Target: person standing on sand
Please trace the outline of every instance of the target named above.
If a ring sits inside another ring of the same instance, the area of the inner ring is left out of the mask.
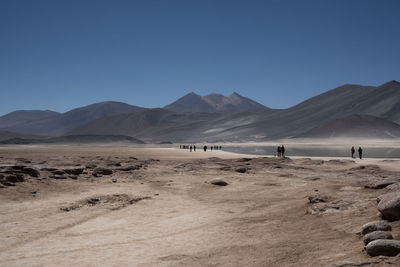
[[[190,152],[192,152],[192,146],[190,146]]]
[[[205,144],[203,148],[204,150],[205,153],[207,150],[207,146]]]
[[[358,150],[359,156],[359,158],[362,159],[362,153],[363,151],[361,147],[360,146]]]
[[[354,146],[352,146],[351,151],[351,158],[354,158],[355,149]]]
[[[277,157],[281,157],[281,148],[279,145],[277,148]]]
[[[196,150],[196,145],[194,145],[193,147],[194,153]]]
[[[281,154],[283,158],[285,157],[284,153],[285,155],[285,148],[282,144],[281,150]]]

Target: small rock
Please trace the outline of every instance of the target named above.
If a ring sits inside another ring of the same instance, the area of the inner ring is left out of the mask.
[[[365,248],[367,253],[371,256],[395,256],[400,253],[400,240],[399,240],[378,239],[378,240],[371,241]]]
[[[379,197],[380,199],[378,206],[378,209],[381,214],[383,219],[392,220],[396,220],[400,219],[400,192],[395,192],[397,193],[390,193],[386,195]]]
[[[238,167],[240,168],[236,168],[235,171],[241,173],[246,173],[247,171],[248,170],[244,167]]]
[[[393,239],[393,237],[391,233],[384,231],[375,231],[370,233],[369,233],[365,235],[363,239],[364,245],[366,245],[371,242],[375,240],[382,239]]]
[[[328,201],[328,197],[327,196],[316,194],[318,195],[313,196],[309,196],[308,199],[310,203],[311,203],[327,202]]]
[[[42,168],[39,170],[44,171],[52,172],[58,170],[55,168]]]
[[[118,169],[118,170],[125,171],[137,170],[141,168],[144,165],[142,164],[138,164],[136,165],[126,166]]]
[[[67,179],[67,177],[62,175],[50,175],[49,177],[53,179]]]
[[[21,172],[29,175],[33,177],[38,177],[40,175],[39,171],[33,168],[28,167],[24,167],[21,171]]]
[[[8,181],[0,181],[1,184],[5,186],[15,186],[15,184]]]
[[[221,186],[227,186],[228,184],[228,183],[222,180],[218,179],[213,179],[215,180],[210,181],[211,184]]]
[[[92,175],[96,177],[100,176],[101,175],[110,175],[114,172],[110,169],[109,169],[101,167],[98,167],[93,170],[93,174]]]
[[[63,170],[65,173],[75,175],[79,175],[83,173],[84,169],[85,168],[66,168],[68,169],[63,169]]]
[[[57,170],[51,172],[55,175],[65,175],[66,173],[62,170],[55,169]]]
[[[395,183],[397,182],[395,181],[380,181],[382,182],[378,182],[370,185],[366,185],[364,186],[365,188],[376,189],[381,189],[386,188],[386,187]]]
[[[23,165],[15,165],[10,167],[12,168],[10,169],[21,171],[25,168],[27,167]]]
[[[378,231],[388,231],[392,230],[392,228],[389,224],[384,221],[373,221],[363,225],[361,231],[362,234],[365,235],[371,232]]]
[[[11,183],[15,183],[19,182],[19,180],[17,176],[15,175],[8,175],[10,176],[6,176],[5,179],[6,181]]]

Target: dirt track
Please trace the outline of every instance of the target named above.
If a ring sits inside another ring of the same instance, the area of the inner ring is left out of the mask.
[[[0,162],[2,166],[22,164],[38,169],[49,168],[60,169],[81,166],[85,171],[73,179],[53,179],[48,171],[40,171],[39,178],[27,177],[24,182],[0,189],[0,265],[5,266],[199,266],[311,266],[339,265],[348,262],[356,263],[376,262],[385,267],[385,260],[367,256],[363,251],[362,239],[357,233],[364,223],[378,219],[376,207],[376,197],[387,191],[363,188],[365,184],[384,179],[399,179],[399,161],[368,161],[305,159],[245,158],[241,155],[219,152],[191,152],[169,149],[132,149],[44,147],[38,148],[0,148]],[[113,174],[94,177],[92,164],[112,170]],[[229,186],[216,186],[209,182],[216,178],[229,182]],[[391,223],[394,237],[398,240],[400,226],[398,222]],[[320,196],[325,202],[309,203],[308,196]],[[130,166],[141,166],[127,171],[121,169]],[[238,172],[239,168],[245,169],[245,173]]]

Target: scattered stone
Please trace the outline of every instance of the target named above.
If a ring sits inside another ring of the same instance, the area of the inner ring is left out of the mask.
[[[320,195],[318,194],[314,196],[308,196],[309,203],[313,203],[326,202],[328,201],[328,197],[324,195]]]
[[[67,212],[74,210],[80,209],[84,207],[89,207],[102,206],[111,210],[117,210],[133,204],[146,199],[150,199],[150,197],[135,197],[125,194],[113,194],[111,195],[98,195],[94,196],[78,201],[67,206],[61,207],[60,210]]]
[[[372,184],[367,185],[363,186],[366,188],[373,189],[381,189],[385,188],[390,185],[396,183],[396,181],[382,181]]]
[[[89,164],[85,166],[86,168],[90,169],[94,169],[98,166],[95,164]]]
[[[83,173],[84,169],[85,168],[66,168],[68,169],[63,169],[63,170],[65,173],[75,175],[79,175]]]
[[[137,170],[143,167],[143,164],[135,164],[137,165],[132,165],[123,167],[118,169],[119,170],[124,171],[128,171]]]
[[[210,181],[211,184],[221,186],[227,186],[228,184],[228,183],[222,180],[218,179],[213,179],[215,180]]]
[[[1,184],[5,186],[15,186],[15,184],[8,181],[2,180],[4,181],[0,181]]]
[[[373,221],[363,225],[361,231],[362,234],[365,235],[371,232],[378,231],[388,231],[392,230],[392,228],[389,224],[384,221]]]
[[[53,179],[67,179],[67,177],[62,175],[50,175],[49,177]]]
[[[392,220],[396,220],[400,219],[400,192],[395,192],[397,193],[391,193],[386,196],[384,196],[380,197],[380,201],[378,205],[378,209],[381,214],[383,219]]]
[[[237,159],[236,162],[245,162],[253,160],[253,158],[239,158],[241,159]]]
[[[110,169],[109,169],[102,167],[98,167],[93,170],[93,174],[92,175],[96,177],[103,175],[110,175],[114,172]]]
[[[377,240],[371,241],[365,248],[367,253],[371,256],[395,256],[400,253],[400,240],[379,239]]]
[[[235,171],[241,173],[246,173],[247,172],[247,168],[243,167],[238,167],[240,168],[236,168]]]
[[[53,172],[57,170],[56,168],[42,168],[39,170],[44,171]]]
[[[393,237],[391,233],[384,231],[375,231],[370,233],[369,233],[365,235],[363,239],[364,245],[366,245],[371,242],[375,240],[382,239],[393,239]]]
[[[66,173],[62,170],[55,169],[57,170],[51,172],[55,175],[65,175]]]
[[[8,175],[10,176],[6,176],[5,179],[7,182],[14,183],[20,182],[20,179],[15,175]]]
[[[114,183],[118,182],[117,181],[117,179],[113,178],[112,181]]]
[[[21,172],[29,175],[33,177],[38,177],[40,175],[39,171],[33,168],[28,167],[24,167],[21,171]]]
[[[15,165],[10,167],[11,169],[21,171],[25,168],[27,167],[23,165]]]
[[[395,182],[397,183],[394,183],[386,187],[386,189],[391,190],[389,191],[393,191],[395,190],[400,191],[400,184],[399,182]]]

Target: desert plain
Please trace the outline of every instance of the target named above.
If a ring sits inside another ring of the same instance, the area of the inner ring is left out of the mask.
[[[393,266],[400,265],[399,257],[370,257],[365,251],[360,229],[367,222],[380,220],[376,198],[391,189],[374,186],[385,181],[400,182],[400,159],[373,159],[325,158],[257,156],[237,154],[220,151],[190,151],[171,148],[143,148],[83,146],[6,146],[0,147],[0,175],[14,175],[16,180],[2,185],[0,189],[0,266]],[[390,222],[394,239],[400,239],[400,221]]]

